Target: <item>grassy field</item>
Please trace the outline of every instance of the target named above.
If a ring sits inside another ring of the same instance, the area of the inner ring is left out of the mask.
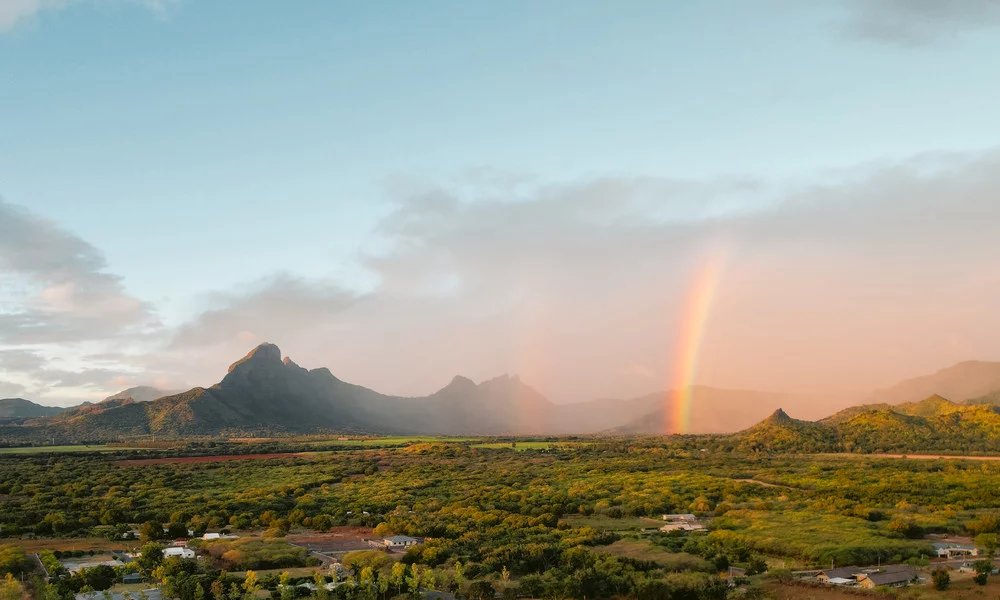
[[[322,566],[317,566],[313,567],[295,567],[280,569],[268,569],[255,571],[259,578],[269,575],[279,575],[284,572],[288,572],[289,576],[293,578],[302,577],[312,577],[318,571],[323,573],[324,575],[328,573],[329,569]],[[238,571],[231,574],[234,576],[240,578],[246,577],[246,571]]]
[[[572,515],[561,520],[572,527],[591,527],[598,530],[617,531],[634,531],[644,529],[657,529],[665,523],[661,520],[645,517],[614,518],[600,515],[583,516],[579,515]]]
[[[569,446],[571,443],[563,442],[535,441],[518,441],[512,447],[512,442],[484,442],[471,445],[475,448],[500,449],[513,449],[517,451],[540,450],[548,450],[557,447]]]
[[[690,570],[711,571],[711,564],[707,561],[691,554],[671,552],[646,540],[623,539],[617,541],[610,545],[594,548],[597,552],[630,559],[654,562],[671,571],[681,571]]]
[[[111,452],[121,450],[131,450],[140,448],[133,448],[119,447],[104,445],[57,445],[55,446],[19,447],[5,448],[0,448],[0,455],[13,455],[30,454],[53,453],[76,453],[99,452]]]
[[[952,582],[948,590],[938,591],[928,584],[913,586],[888,592],[882,592],[838,589],[827,587],[811,587],[773,582],[766,583],[764,587],[775,600],[855,600],[862,598],[893,600],[979,600],[1000,598],[1000,578],[994,576],[986,586],[976,586],[969,574],[963,574],[951,571]]]
[[[309,444],[316,447],[337,446],[346,446],[364,448],[370,448],[403,446],[415,443],[428,442],[464,442],[475,441],[481,438],[457,437],[419,436],[386,436],[388,437],[370,438],[342,439],[308,440]]]
[[[125,549],[137,546],[139,542],[132,540],[121,540],[111,541],[104,538],[94,537],[86,537],[82,538],[45,538],[12,540],[8,543],[13,543],[22,548],[29,553],[35,553],[42,550],[77,551],[75,550],[102,552]]]

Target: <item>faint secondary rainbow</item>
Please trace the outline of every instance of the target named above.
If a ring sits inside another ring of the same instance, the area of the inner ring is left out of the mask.
[[[674,352],[673,379],[667,401],[665,430],[670,433],[685,433],[689,430],[693,396],[692,389],[697,373],[702,341],[725,262],[725,254],[717,253],[711,256],[696,271],[689,287],[683,306],[676,346]]]

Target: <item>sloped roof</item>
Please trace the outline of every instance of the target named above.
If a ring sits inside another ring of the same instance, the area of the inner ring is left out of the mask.
[[[916,571],[911,569],[889,572],[883,572],[870,574],[865,577],[870,580],[876,585],[892,585],[892,584],[909,582],[917,577]]]

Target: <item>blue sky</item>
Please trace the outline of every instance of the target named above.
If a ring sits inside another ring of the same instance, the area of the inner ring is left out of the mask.
[[[184,355],[177,333],[269,286],[318,286],[363,303],[396,302],[390,310],[402,314],[391,334],[420,340],[426,334],[407,321],[434,321],[418,307],[428,296],[400,274],[413,272],[407,247],[432,243],[396,228],[413,197],[454,196],[466,203],[544,203],[605,181],[630,182],[626,198],[604,197],[605,202],[628,208],[608,218],[655,222],[733,216],[817,186],[842,184],[926,156],[949,156],[965,165],[997,147],[1000,86],[991,57],[1000,55],[996,5],[984,0],[945,10],[928,3],[887,2],[879,8],[853,0],[668,3],[552,2],[322,2],[81,0],[75,1],[16,0],[0,11],[0,198],[96,250],[121,295],[143,304],[142,332],[119,338],[94,335],[55,341],[0,335],[4,349],[45,357],[50,371],[98,371],[102,380],[54,391],[37,372],[8,370],[9,390],[52,398],[98,396],[126,379],[208,384],[209,369],[185,368],[182,360],[153,372],[138,356]],[[396,378],[391,360],[375,371],[347,362],[362,383],[403,393],[418,393],[463,368],[481,376],[523,367],[508,348],[459,364],[447,353],[433,367]],[[453,266],[458,257],[478,250],[455,246],[434,275],[431,296],[463,294],[460,330],[526,307],[521,296],[500,307],[478,299],[498,296]],[[26,291],[0,298],[4,312],[19,313],[58,279],[10,268]],[[236,346],[281,329],[269,326],[218,332],[233,345],[204,351],[213,370],[229,361]],[[338,349],[290,334],[316,365],[347,359]],[[655,389],[670,377],[658,373],[654,382],[609,377],[585,389]],[[864,383],[951,358],[950,354],[892,363]],[[719,366],[719,384],[768,385],[730,372]],[[527,287],[549,310],[571,297]],[[115,362],[94,362],[110,347],[128,351]],[[683,183],[681,192],[666,192],[647,181]],[[583,385],[553,392],[564,399],[581,395]],[[684,268],[663,267],[682,289]],[[567,224],[542,220],[557,238]],[[386,321],[369,311],[351,322]],[[548,386],[558,388],[560,377],[538,373]],[[580,271],[580,276],[599,281],[603,271]],[[563,217],[586,202],[563,204]],[[489,233],[504,232],[503,213]],[[685,252],[671,249],[664,265]],[[515,317],[494,324],[507,331]],[[129,377],[108,380],[117,368]]]

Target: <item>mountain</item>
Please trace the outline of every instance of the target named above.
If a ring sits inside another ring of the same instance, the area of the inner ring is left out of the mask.
[[[784,406],[798,406],[814,404],[814,399],[808,396],[746,390],[733,390],[694,385],[687,391],[690,398],[690,423],[686,430],[697,433],[725,433],[748,427]],[[624,434],[662,434],[675,430],[677,394],[671,392],[647,397],[655,401],[647,412],[626,420],[624,424],[611,429],[609,433]]]
[[[128,390],[98,403],[84,405],[63,414],[29,421],[22,430],[0,432],[5,437],[23,437],[35,431],[50,439],[103,439],[150,434],[171,436],[208,435],[223,433],[302,433],[332,431],[376,433],[496,435],[507,434],[535,434],[550,431],[557,411],[554,405],[515,376],[502,376],[477,384],[464,377],[455,377],[447,386],[429,396],[413,398],[390,396],[337,379],[327,368],[304,369],[287,357],[274,344],[262,344],[231,365],[220,382],[208,388],[198,388],[141,402]]]
[[[731,437],[738,447],[749,450],[783,452],[791,451],[812,452],[842,451],[871,453],[886,452],[1000,452],[1000,408],[986,404],[958,404],[936,394],[921,401],[895,405],[881,404],[852,407],[815,422],[791,419],[781,411],[758,424]]]
[[[604,399],[558,406],[515,376],[505,375],[478,383],[459,375],[436,393],[421,397],[390,396],[340,380],[325,368],[303,369],[272,344],[262,344],[231,365],[222,380],[215,385],[162,396],[158,390],[131,388],[95,404],[86,404],[56,416],[29,421],[22,430],[0,432],[4,438],[44,431],[48,439],[104,439],[135,435],[188,436],[227,433],[257,434],[326,432],[331,431],[374,433],[469,435],[540,435],[594,433],[624,424],[621,433],[660,432],[666,422],[667,394],[654,394],[626,400]],[[718,432],[735,423],[750,423],[761,416],[760,411],[790,398],[786,395],[699,387],[693,389],[692,421],[695,432]]]
[[[832,428],[820,423],[794,419],[787,415],[782,408],[778,408],[768,417],[740,434],[740,445],[742,449],[752,451],[766,450],[781,452],[798,450],[805,446],[819,450],[831,450],[835,448],[837,440],[837,432]]]
[[[107,397],[104,401],[119,400],[130,398],[138,402],[147,402],[152,401],[161,397],[176,394],[180,390],[165,390],[149,386],[137,386],[129,388]]]
[[[174,394],[149,387],[130,388],[103,400],[64,410],[36,405],[20,399],[0,401],[11,416],[0,423],[0,442],[105,440],[142,435],[158,435],[166,437],[336,432],[453,435],[660,434],[673,429],[679,402],[690,402],[689,432],[720,434],[741,427],[740,433],[721,436],[737,447],[754,451],[831,451],[1000,450],[1000,388],[992,388],[993,363],[962,363],[932,376],[914,379],[879,393],[879,397],[894,400],[907,390],[944,387],[963,390],[963,402],[954,402],[935,392],[918,401],[880,402],[847,408],[817,421],[792,419],[780,406],[808,407],[816,417],[832,402],[829,398],[695,386],[683,394],[653,394],[625,400],[605,399],[557,406],[516,376],[505,375],[478,383],[460,376],[430,395],[419,397],[392,396],[340,380],[326,368],[304,369],[271,344],[262,344],[231,365],[219,383]],[[962,376],[972,377],[975,381],[962,383]]]
[[[41,405],[22,398],[6,398],[0,400],[0,419],[4,420],[15,419],[23,419],[49,416],[57,414],[65,410],[66,408]]]
[[[1000,391],[1000,362],[965,361],[931,374],[906,380],[884,389],[878,390],[872,394],[870,400],[874,402],[893,404],[897,404],[935,395],[939,395],[959,403],[984,397]]]

